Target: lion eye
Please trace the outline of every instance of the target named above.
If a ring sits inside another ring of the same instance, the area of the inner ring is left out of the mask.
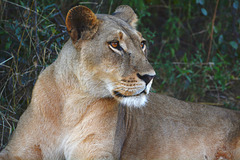
[[[124,50],[123,49],[120,45],[118,41],[116,42],[109,42],[109,45],[115,49],[119,50],[120,51]]]
[[[146,42],[144,41],[142,41],[140,46],[142,46],[140,47],[144,50],[146,46]]]
[[[110,44],[113,48],[117,48],[119,44],[116,42],[111,42]]]

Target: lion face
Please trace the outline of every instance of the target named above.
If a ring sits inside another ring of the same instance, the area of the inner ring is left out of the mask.
[[[127,6],[121,6],[115,10],[114,15],[95,15],[87,8],[82,6],[78,6],[69,11],[66,22],[68,30],[77,52],[76,58],[81,66],[81,70],[88,73],[87,78],[83,76],[83,72],[76,70],[81,84],[87,86],[86,89],[91,94],[97,97],[113,97],[121,103],[128,106],[139,107],[144,106],[147,101],[147,94],[149,93],[155,73],[146,56],[147,52],[146,40],[142,36],[135,28],[136,16],[132,9]],[[84,16],[85,20],[84,20],[85,26],[79,22],[73,23],[75,21],[84,19],[79,16]],[[70,26],[68,21],[72,24]]]

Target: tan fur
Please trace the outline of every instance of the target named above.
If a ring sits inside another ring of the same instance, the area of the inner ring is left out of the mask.
[[[152,93],[148,94],[155,73],[146,57],[146,49],[141,47],[141,42],[145,40],[135,28],[137,17],[131,8],[127,6],[120,6],[113,15],[96,15],[90,10],[83,6],[73,7],[66,18],[66,25],[71,38],[64,46],[57,60],[41,73],[34,88],[30,105],[21,117],[16,130],[7,146],[0,154],[0,160],[36,160],[43,159],[47,160],[66,159],[122,159],[127,160],[131,159],[188,160],[213,160],[217,159],[240,160],[240,113],[225,109],[182,102],[173,98]],[[117,41],[122,48],[117,49],[111,46],[112,41]]]

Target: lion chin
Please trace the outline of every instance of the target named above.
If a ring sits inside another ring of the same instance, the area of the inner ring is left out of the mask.
[[[119,91],[114,90],[113,87],[114,86],[108,85],[108,89],[112,94],[113,97],[122,105],[129,107],[140,108],[146,106],[146,105],[148,101],[148,97],[147,95],[149,94],[152,83],[152,80],[151,82],[147,84],[149,85],[143,86],[141,88],[134,90],[127,90],[127,92],[123,93]],[[123,90],[125,89],[121,89],[121,91]]]
[[[141,93],[126,96],[116,91],[113,91],[113,95],[112,93],[113,98],[115,98],[120,104],[125,106],[130,107],[140,108],[146,106],[147,102],[147,97],[145,89],[144,91],[140,92]]]
[[[129,97],[122,98],[120,101],[121,104],[125,106],[138,108],[143,107],[145,106],[147,102],[147,98],[146,95],[141,94],[141,95]]]

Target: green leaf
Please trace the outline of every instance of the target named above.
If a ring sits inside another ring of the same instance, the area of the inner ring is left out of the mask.
[[[218,44],[222,44],[222,43],[224,39],[222,34],[221,34],[218,39]]]
[[[196,4],[204,5],[204,0],[196,0]]]
[[[175,56],[175,52],[174,48],[170,48],[170,51],[173,58]]]
[[[187,63],[188,61],[187,54],[185,52],[183,59],[184,63]]]
[[[204,16],[207,16],[208,13],[206,9],[205,8],[201,8],[201,11]]]
[[[191,78],[188,76],[185,77],[187,78],[189,82],[191,82]]]
[[[5,44],[5,48],[6,50],[9,49],[12,43],[12,41],[10,41]]]
[[[25,5],[21,0],[20,2],[21,6],[25,6]]]
[[[218,33],[218,31],[216,27],[215,26],[213,27],[214,33]]]
[[[182,76],[181,72],[180,74],[175,77],[178,78],[182,77]]]
[[[234,7],[237,11],[239,4],[240,3],[236,0],[235,0],[233,4],[233,9]]]
[[[2,35],[6,33],[5,31],[1,30],[0,31],[0,35]]]
[[[233,48],[237,50],[238,48],[238,46],[237,42],[233,41],[229,42],[229,43]]]
[[[51,30],[54,35],[56,31],[57,30],[53,27],[51,27]]]

